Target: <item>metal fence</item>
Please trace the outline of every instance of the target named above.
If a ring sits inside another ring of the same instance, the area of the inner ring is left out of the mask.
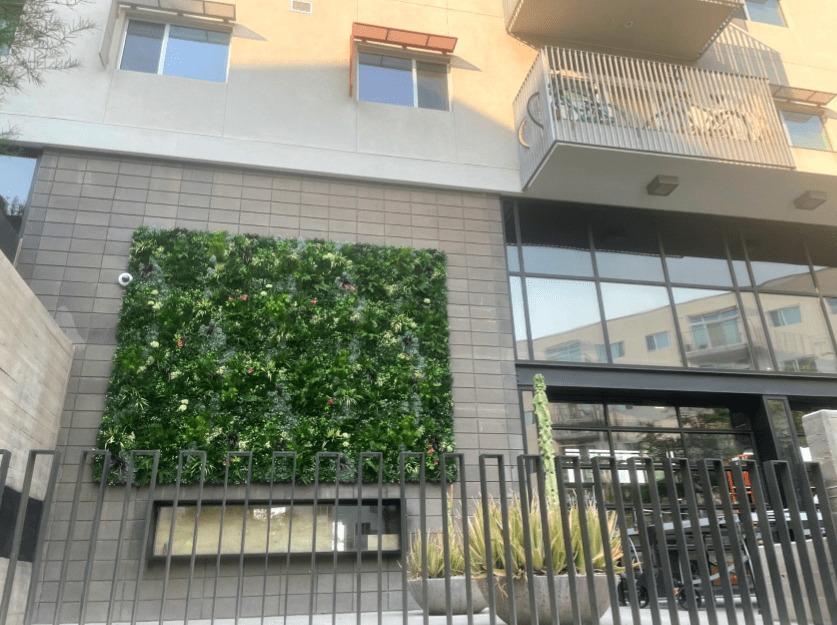
[[[229,453],[224,484],[205,484],[207,458],[203,452],[181,451],[175,484],[157,484],[159,452],[135,451],[127,461],[122,485],[92,479],[111,460],[107,451],[86,451],[77,464],[59,465],[59,452],[31,452],[17,511],[0,510],[12,522],[3,527],[7,545],[0,623],[338,623],[441,623],[585,625],[598,623],[675,624],[837,623],[837,536],[820,465],[770,462],[668,459],[659,464],[646,457],[620,462],[613,458],[557,457],[553,481],[538,456],[519,456],[512,465],[504,455],[483,454],[476,465],[466,465],[464,454],[402,454],[400,484],[381,482],[381,453],[364,453],[361,462],[379,467],[378,482],[362,483],[344,474],[340,483],[320,483],[321,471],[341,466],[341,454],[319,453],[314,484],[250,482],[251,453]],[[49,467],[40,520],[27,517],[35,465],[41,463]],[[425,462],[456,468],[457,481],[426,482]],[[139,486],[131,482],[137,462],[152,463],[151,483]],[[272,462],[295,468],[294,453],[276,452]],[[5,480],[11,454],[0,455],[0,482]],[[245,478],[242,484],[230,483],[231,467]]]
[[[526,188],[553,144],[573,144],[666,154],[771,167],[794,168],[794,161],[766,79],[718,72],[684,66],[546,46],[541,51],[515,100],[514,108],[520,147],[522,185]]]

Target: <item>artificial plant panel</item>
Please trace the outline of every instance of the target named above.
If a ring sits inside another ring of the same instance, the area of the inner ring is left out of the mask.
[[[131,450],[161,450],[158,483],[175,481],[180,450],[205,450],[207,482],[223,482],[229,451],[253,451],[252,480],[259,481],[275,480],[291,478],[291,462],[273,461],[273,451],[297,451],[297,480],[312,481],[317,452],[343,453],[341,480],[355,476],[360,452],[382,452],[385,481],[399,480],[399,453],[406,451],[426,454],[428,478],[439,478],[438,453],[453,450],[445,256],[440,251],[191,231],[141,228],[134,235],[128,270],[135,278],[125,290],[118,328],[118,341],[98,443],[115,457],[109,477],[113,481],[123,480]],[[232,458],[229,469],[231,482],[246,480],[247,459]],[[151,458],[139,457],[135,479],[142,484],[151,480]],[[197,482],[201,465],[195,456],[183,465],[183,481]],[[334,479],[335,460],[323,460],[320,479]],[[364,479],[377,479],[376,460],[364,459]],[[407,477],[418,477],[418,458],[408,459]]]

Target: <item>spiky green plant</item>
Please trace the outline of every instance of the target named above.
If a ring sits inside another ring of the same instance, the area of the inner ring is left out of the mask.
[[[454,523],[453,512],[453,486],[451,485],[448,495],[448,502],[446,523],[448,527],[449,542],[450,576],[465,576],[464,541],[461,528]],[[428,532],[427,556],[428,578],[441,578],[445,577],[444,554],[444,535],[442,531]],[[416,532],[411,536],[409,549],[407,557],[407,570],[410,577],[414,579],[422,579],[422,536],[420,532]]]
[[[564,531],[559,509],[550,505],[547,515],[549,535],[549,546],[545,545],[539,506],[537,500],[529,509],[529,522],[533,571],[537,575],[547,574],[546,549],[551,550],[554,574],[566,574],[572,561],[576,573],[586,574],[583,545],[584,536],[581,528],[579,507],[574,506],[569,509],[569,519],[572,554],[568,557],[565,546]],[[500,506],[492,497],[487,502],[491,543],[491,558],[494,575],[505,575],[509,567],[517,578],[526,575],[526,558],[522,504],[520,498],[514,497],[509,505],[508,514],[511,562],[507,564],[503,536],[503,524]],[[586,508],[588,527],[587,540],[591,550],[593,571],[605,571],[605,550],[609,549],[614,562],[622,558],[621,539],[616,523],[616,513],[609,513],[607,520],[607,536],[601,535],[598,511],[592,506]],[[481,501],[470,521],[469,538],[472,574],[483,578],[488,574],[483,505]]]
[[[559,497],[555,467],[555,453],[552,434],[552,424],[548,409],[548,402],[545,382],[541,373],[534,376],[534,392],[533,403],[537,421],[539,449],[543,463],[547,498],[551,507],[559,505]]]

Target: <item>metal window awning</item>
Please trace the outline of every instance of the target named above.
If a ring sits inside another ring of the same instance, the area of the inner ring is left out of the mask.
[[[108,17],[104,27],[104,33],[99,55],[103,67],[108,67],[110,51],[115,33],[115,27],[120,9],[133,9],[157,11],[170,14],[195,18],[202,18],[227,23],[236,21],[236,5],[232,3],[209,0],[112,0]]]
[[[350,97],[353,91],[354,41],[378,43],[399,46],[405,49],[423,50],[445,54],[452,54],[459,38],[447,36],[355,22],[352,26],[352,33],[350,39],[350,63],[349,68],[350,72],[349,91]]]
[[[837,95],[832,93],[802,88],[778,85],[770,85],[773,97],[786,100],[822,106],[829,104]]]

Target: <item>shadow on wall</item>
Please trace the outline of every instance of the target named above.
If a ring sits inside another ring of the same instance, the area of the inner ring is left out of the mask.
[[[708,64],[708,68],[728,72],[767,78],[771,84],[788,85],[788,79],[780,53],[751,36],[744,27],[732,23],[724,30],[710,48],[706,52],[702,60]]]

